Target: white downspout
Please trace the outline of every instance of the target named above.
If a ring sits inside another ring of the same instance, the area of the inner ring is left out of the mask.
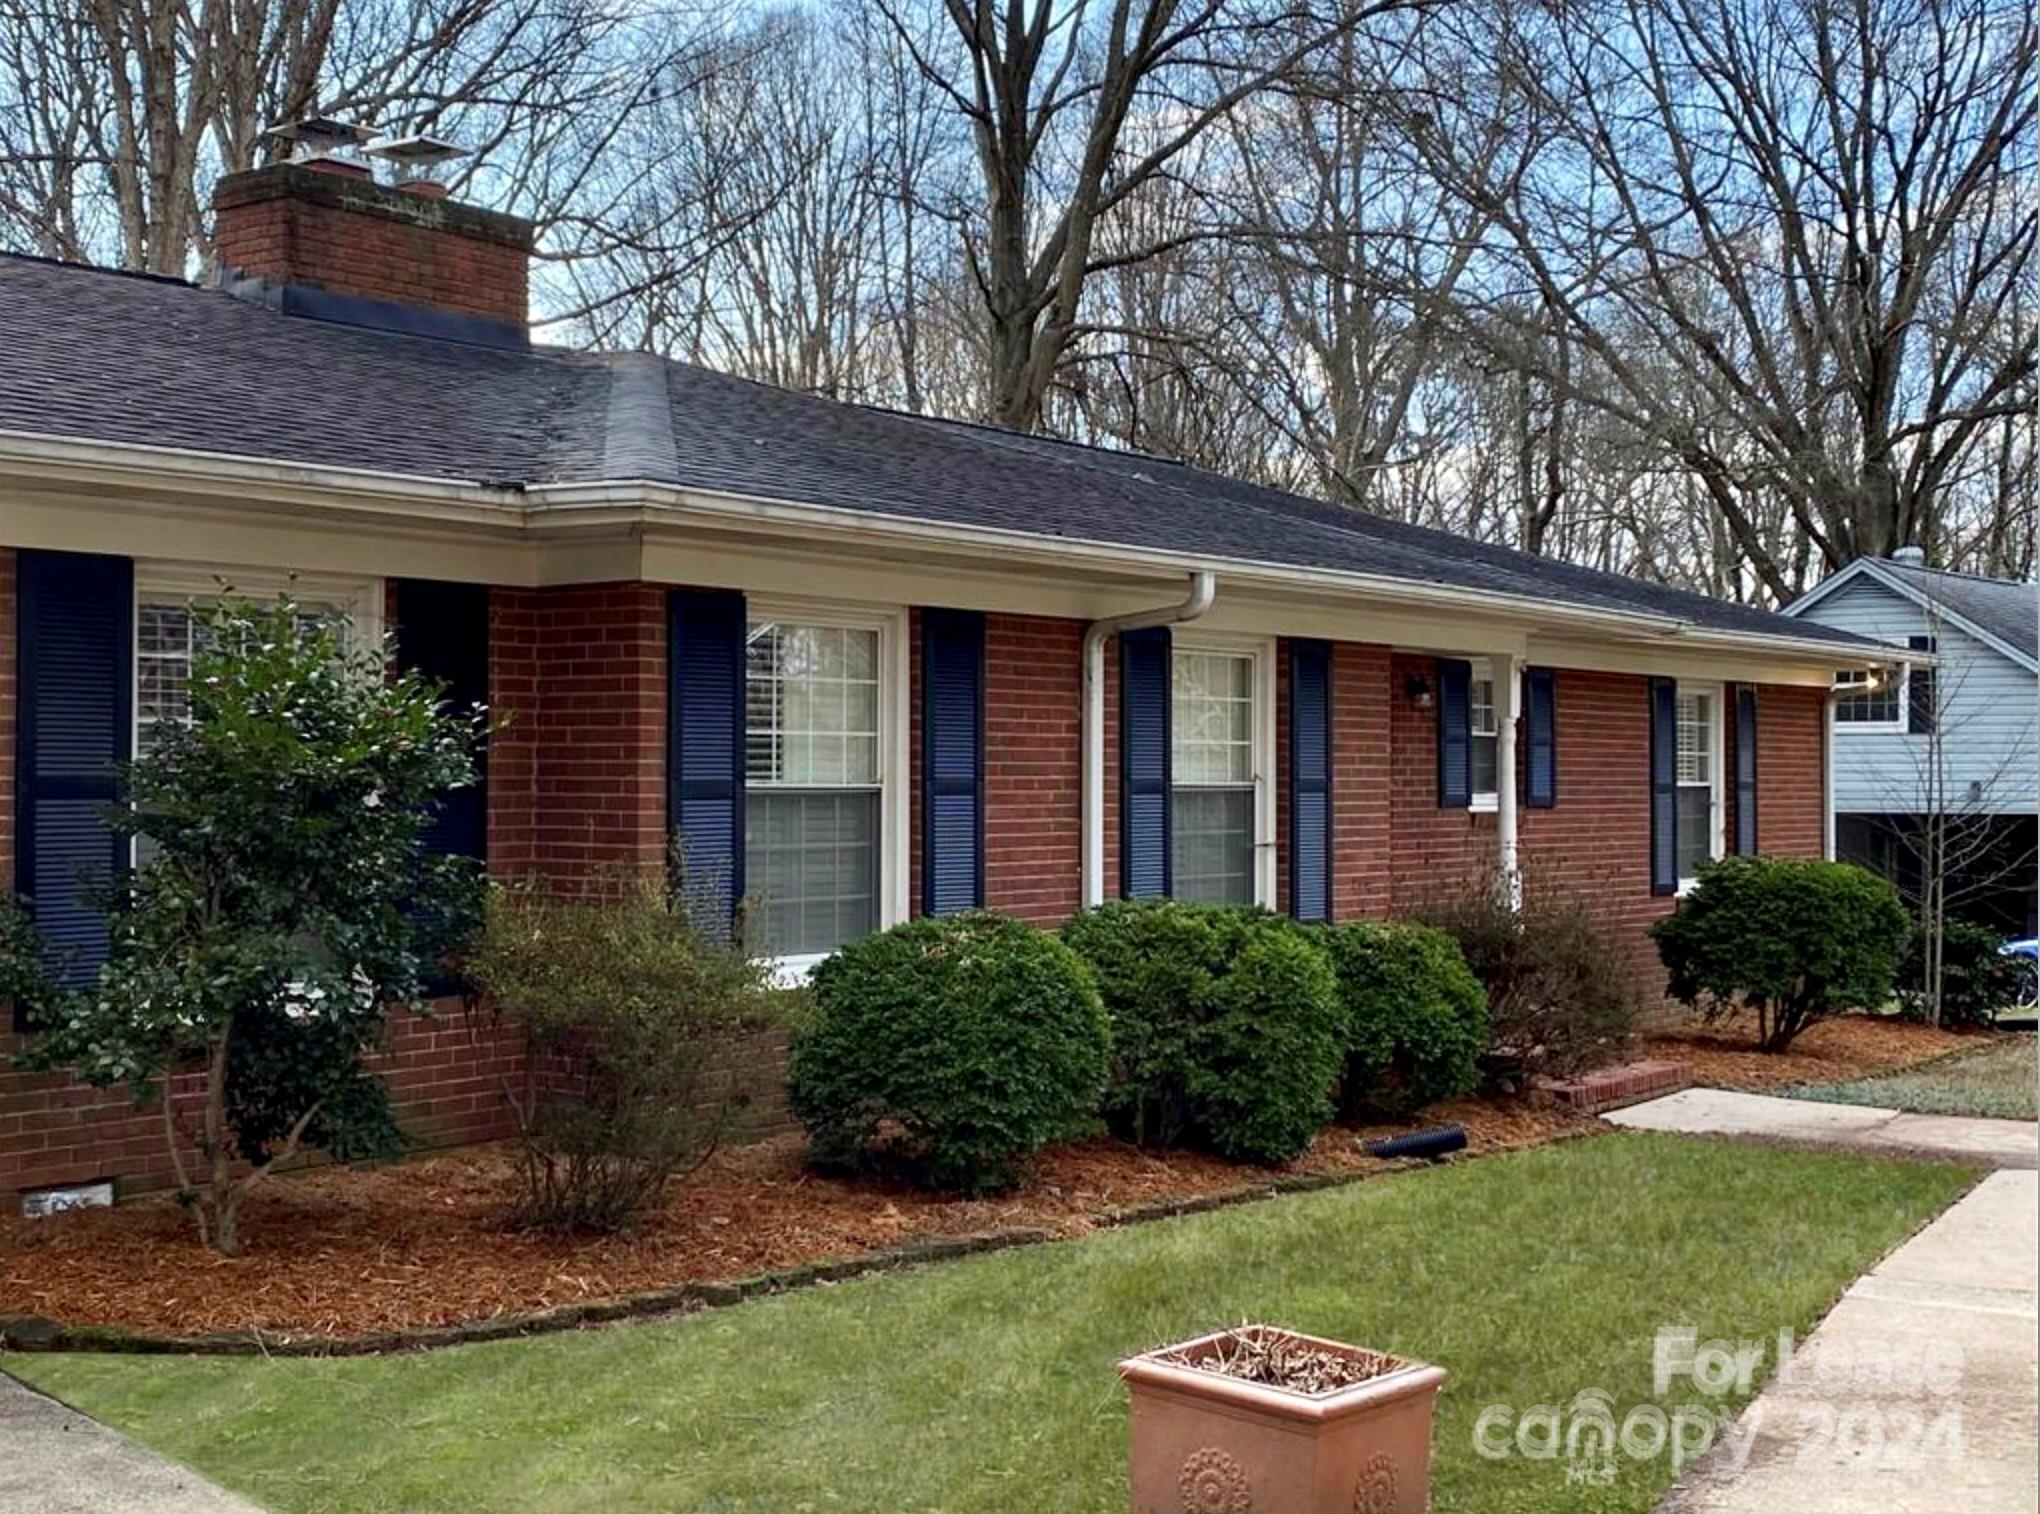
[[[1186,623],[1201,618],[1211,607],[1217,590],[1214,572],[1200,569],[1193,574],[1186,599],[1175,605],[1093,620],[1087,629],[1083,644],[1082,826],[1083,830],[1082,895],[1085,907],[1095,906],[1104,900],[1104,643],[1117,632]]]
[[[1496,761],[1498,864],[1505,900],[1511,910],[1520,910],[1522,903],[1522,881],[1519,860],[1519,819],[1516,740],[1520,702],[1519,663],[1513,655],[1495,655],[1490,660],[1496,703]]]

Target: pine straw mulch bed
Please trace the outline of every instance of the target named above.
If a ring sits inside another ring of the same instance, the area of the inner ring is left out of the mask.
[[[1844,1081],[1918,1064],[1978,1044],[1979,1033],[1944,1030],[1886,1015],[1851,1015],[1820,1022],[1803,1032],[1783,1052],[1769,1053],[1757,1050],[1754,1017],[1741,1016],[1648,1038],[1647,1053],[1651,1058],[1682,1062],[1690,1069],[1693,1085],[1759,1092],[1790,1085]]]
[[[33,1221],[0,1219],[0,1315],[38,1316],[66,1327],[99,1327],[165,1341],[257,1330],[265,1343],[345,1340],[519,1317],[885,1252],[921,1241],[1003,1232],[1003,1243],[1078,1236],[1179,1202],[1267,1192],[1271,1182],[1310,1186],[1405,1165],[1366,1157],[1358,1142],[1391,1130],[1329,1129],[1303,1158],[1283,1169],[1245,1168],[1191,1151],[1150,1152],[1104,1138],[1048,1149],[1019,1190],[983,1200],[937,1197],[884,1181],[821,1177],[804,1166],[802,1139],[792,1136],[722,1152],[679,1186],[667,1208],[628,1236],[573,1239],[519,1231],[502,1222],[513,1188],[507,1148],[472,1148],[377,1168],[313,1170],[273,1182],[243,1211],[241,1256],[221,1259],[196,1243],[189,1220],[168,1196]],[[1462,1122],[1474,1155],[1524,1148],[1597,1128],[1592,1119],[1541,1100],[1465,1100],[1424,1112],[1423,1123]],[[734,1299],[735,1288],[679,1301],[676,1308]]]

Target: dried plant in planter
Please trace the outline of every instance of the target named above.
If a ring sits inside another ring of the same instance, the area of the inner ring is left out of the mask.
[[[1269,1326],[1244,1325],[1210,1341],[1162,1354],[1159,1360],[1307,1395],[1329,1394],[1400,1370],[1408,1364],[1396,1357],[1358,1347],[1334,1349],[1312,1340]]]

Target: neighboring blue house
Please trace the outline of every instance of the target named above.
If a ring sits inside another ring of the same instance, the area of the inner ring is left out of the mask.
[[[2035,730],[2040,692],[2040,586],[1928,569],[1916,547],[1887,559],[1860,559],[1830,577],[1785,610],[1786,614],[1931,654],[1901,677],[1836,696],[1831,745],[1833,855],[1876,867],[1913,895],[1921,884],[1923,818],[1938,813],[1946,818],[1950,909],[2015,934],[2033,934],[2036,924],[2036,768],[2040,768],[2040,733]]]

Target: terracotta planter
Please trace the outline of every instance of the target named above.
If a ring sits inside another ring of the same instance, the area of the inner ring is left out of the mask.
[[[1447,1373],[1438,1367],[1391,1358],[1388,1371],[1347,1387],[1315,1395],[1237,1378],[1191,1365],[1221,1349],[1241,1332],[1231,1329],[1120,1362],[1119,1369],[1132,1394],[1132,1514],[1423,1514],[1429,1505],[1430,1445],[1435,1398]],[[1351,1359],[1380,1355],[1342,1344],[1264,1327],[1247,1327]]]

